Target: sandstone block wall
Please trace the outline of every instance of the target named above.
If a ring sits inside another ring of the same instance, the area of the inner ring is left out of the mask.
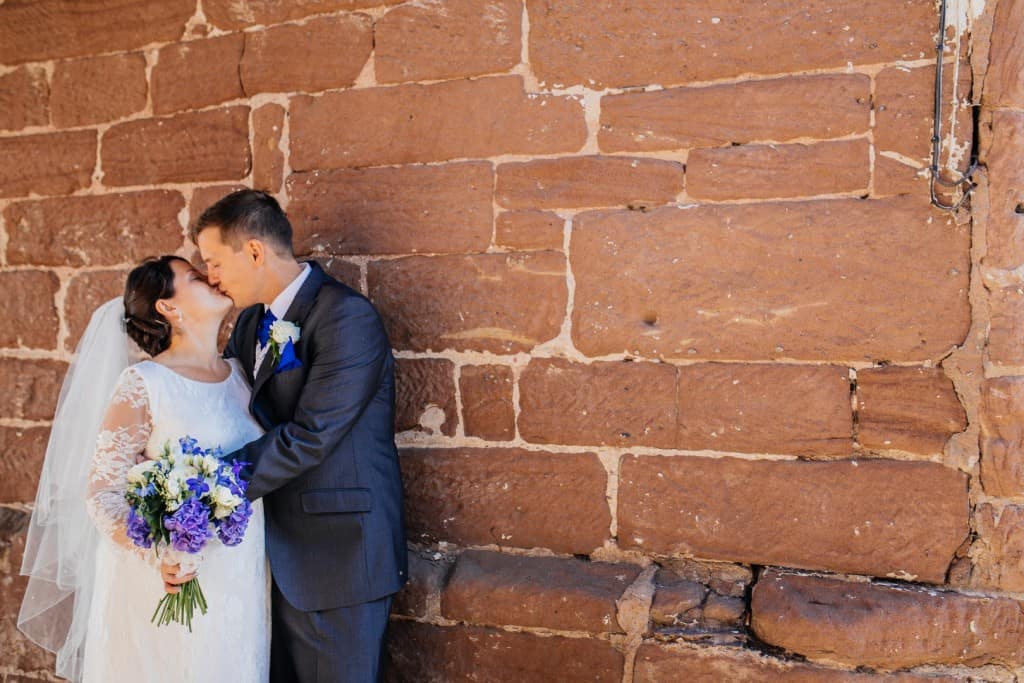
[[[952,1],[945,50],[945,163],[964,168],[972,142],[971,102],[980,105],[978,190],[968,208],[953,214],[929,207],[928,185],[937,7],[931,0],[621,2],[578,0],[140,0],[136,2],[9,1],[0,5],[0,485],[0,681],[50,680],[51,658],[20,637],[13,624],[24,585],[18,574],[27,520],[60,382],[92,308],[120,291],[126,271],[147,254],[192,253],[186,228],[209,203],[239,186],[275,192],[295,223],[297,249],[370,297],[384,316],[398,360],[398,433],[406,492],[412,581],[395,603],[390,644],[392,680],[609,681],[1014,681],[1024,673],[1024,458],[1024,190],[1023,0]]]

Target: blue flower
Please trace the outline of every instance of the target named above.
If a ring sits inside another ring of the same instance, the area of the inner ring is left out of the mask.
[[[135,508],[130,508],[127,523],[127,535],[137,547],[148,548],[152,547],[152,542],[150,538],[151,530],[145,519],[138,515]]]
[[[280,361],[274,373],[278,373],[297,368],[302,366],[301,361],[296,357],[293,343],[290,339],[285,344],[281,351]]]
[[[141,486],[136,488],[134,492],[137,497],[141,498],[145,498],[154,495],[156,492],[156,486],[151,480],[145,487]]]
[[[197,478],[191,478],[186,481],[188,488],[195,494],[197,498],[202,496],[204,494],[209,492],[209,486],[203,478],[195,477]]]
[[[198,445],[197,440],[189,436],[186,436],[179,439],[179,443],[183,454],[188,455],[203,455],[203,450]]]
[[[209,528],[209,509],[196,497],[191,497],[169,517],[164,520],[164,526],[170,533],[171,544],[176,550],[197,553],[202,550],[207,540],[213,536]]]

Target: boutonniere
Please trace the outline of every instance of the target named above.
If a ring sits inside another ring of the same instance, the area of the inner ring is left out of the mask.
[[[278,373],[302,366],[301,361],[296,357],[294,345],[300,340],[301,334],[299,326],[294,323],[283,320],[276,320],[270,325],[269,334],[269,347],[268,352],[271,362],[275,365],[274,373]]]

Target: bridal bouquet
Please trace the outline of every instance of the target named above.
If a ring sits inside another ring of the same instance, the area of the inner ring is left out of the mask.
[[[246,483],[240,476],[240,470],[247,463],[225,463],[221,447],[203,449],[189,435],[179,439],[175,449],[168,440],[158,458],[135,465],[128,473],[128,488],[124,495],[130,507],[127,519],[127,536],[140,548],[153,548],[159,558],[161,549],[166,549],[173,562],[187,565],[188,556],[196,557],[215,536],[226,546],[238,545],[243,539],[253,509],[245,496]],[[165,595],[158,604],[151,621],[164,625],[175,622],[187,625],[189,632],[196,607],[205,615],[207,604],[197,577],[181,585],[180,593]]]

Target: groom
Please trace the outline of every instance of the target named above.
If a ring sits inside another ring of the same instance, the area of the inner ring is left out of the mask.
[[[378,681],[384,640],[392,598],[408,578],[402,511],[402,488],[394,436],[394,359],[378,313],[365,297],[327,275],[315,262],[298,263],[293,254],[291,225],[274,197],[260,191],[240,190],[225,197],[202,213],[191,232],[208,271],[209,281],[242,309],[225,351],[225,357],[237,357],[253,383],[250,411],[267,433],[227,457],[252,464],[247,497],[263,499],[266,518],[266,545],[272,573],[273,620],[271,678],[274,682]]]

